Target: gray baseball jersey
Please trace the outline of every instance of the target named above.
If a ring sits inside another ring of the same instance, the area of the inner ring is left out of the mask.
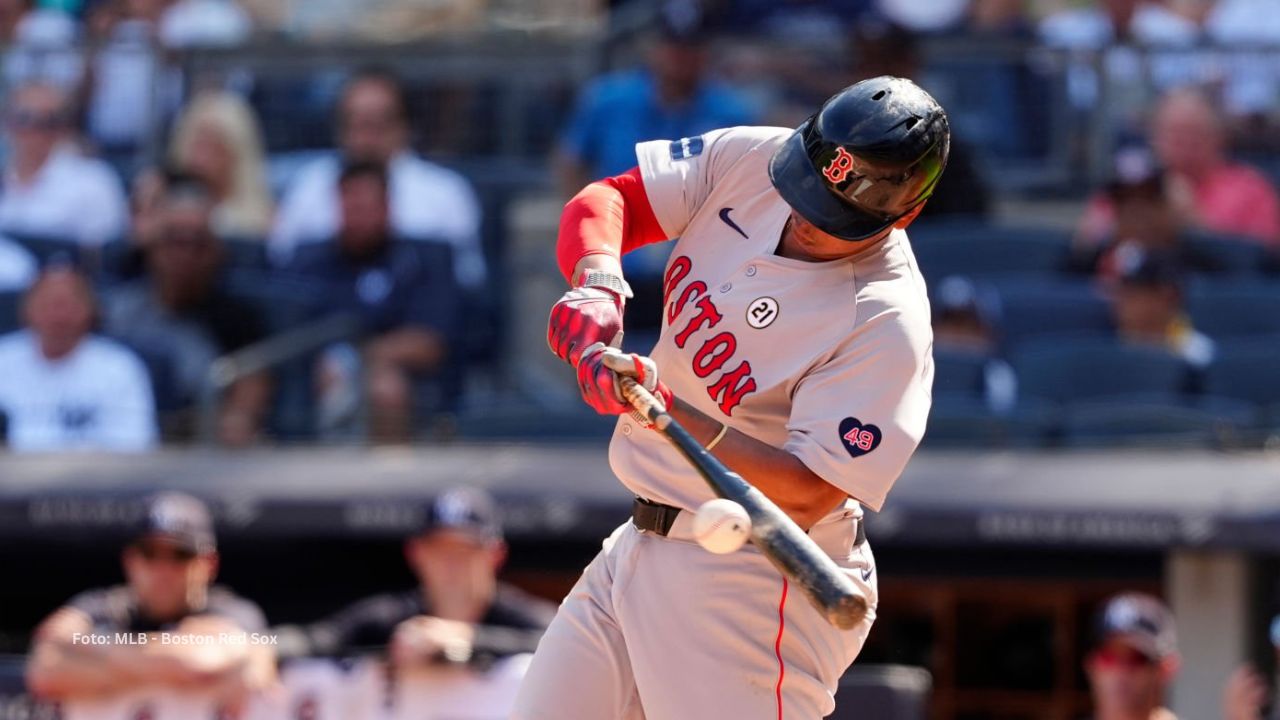
[[[865,505],[878,510],[922,436],[930,403],[932,376],[930,315],[925,290],[905,233],[898,231],[850,259],[812,263],[779,257],[775,251],[791,210],[770,185],[767,162],[791,131],[777,128],[731,128],[684,140],[641,143],[636,152],[649,201],[667,236],[679,236],[666,270],[662,332],[651,356],[676,396],[743,433],[793,453],[818,475]],[[685,720],[689,718],[734,718],[738,720],[815,720],[832,712],[838,680],[860,651],[875,617],[878,594],[873,555],[854,530],[863,510],[852,500],[816,525],[809,534],[848,576],[866,599],[871,612],[853,630],[839,631],[790,587],[786,578],[751,543],[729,555],[712,555],[693,541],[691,512],[679,513],[667,537],[641,531],[629,522],[616,530],[573,588],[539,646],[517,699],[512,720]],[[691,510],[713,496],[703,480],[663,437],[622,416],[610,446],[611,467],[636,495]]]
[[[675,142],[657,141],[637,145],[639,166],[654,213],[668,236],[678,237],[665,273],[663,330],[651,355],[675,396],[749,436],[793,453],[815,474],[877,511],[923,435],[931,400],[932,373],[930,313],[925,288],[904,231],[898,230],[876,248],[849,259],[810,263],[774,254],[790,209],[772,188],[767,170],[770,157],[792,130],[742,126]],[[629,490],[652,500],[691,509],[714,496],[696,471],[662,435],[642,430],[631,417],[621,416],[610,446],[611,467]]]

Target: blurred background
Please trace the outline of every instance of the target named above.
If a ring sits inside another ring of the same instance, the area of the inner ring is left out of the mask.
[[[271,625],[312,623],[369,594],[414,586],[402,542],[422,530],[422,508],[457,484],[491,492],[507,539],[499,576],[530,595],[557,602],[630,504],[604,460],[612,423],[591,414],[545,343],[546,312],[564,289],[553,259],[559,207],[585,183],[634,166],[633,144],[740,124],[797,126],[838,88],[880,73],[914,78],[947,108],[954,134],[951,162],[937,194],[909,232],[933,302],[937,378],[928,435],[884,510],[866,521],[882,570],[880,616],[859,664],[924,668],[919,718],[1069,719],[1089,714],[1094,619],[1108,596],[1134,590],[1163,598],[1177,623],[1182,660],[1167,697],[1180,718],[1220,718],[1229,675],[1247,663],[1269,679],[1277,666],[1267,628],[1280,602],[1280,72],[1280,5],[1267,0],[0,0],[0,419],[0,719],[56,716],[24,691],[23,669],[37,624],[78,592],[120,581],[120,553],[151,492],[177,489],[207,501],[220,539],[220,580],[259,605]],[[629,256],[628,346],[644,352],[657,334],[664,247]]]

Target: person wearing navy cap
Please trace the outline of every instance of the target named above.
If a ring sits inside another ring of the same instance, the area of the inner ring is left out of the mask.
[[[269,689],[276,683],[275,655],[267,635],[265,618],[258,605],[214,583],[219,565],[212,515],[202,500],[180,493],[162,493],[143,499],[122,555],[125,584],[82,592],[47,618],[36,630],[26,677],[29,689],[35,696],[62,701],[88,700],[149,687],[212,690],[229,708],[243,704],[251,694]]]
[[[554,606],[498,581],[497,576],[508,554],[496,506],[490,495],[479,489],[460,487],[443,492],[425,507],[419,527],[404,543],[404,556],[419,585],[414,589],[377,595],[359,601],[325,619],[307,626],[281,628],[282,651],[290,655],[353,655],[385,651],[390,661],[398,667],[442,663],[483,666],[510,655],[532,652],[555,612]]]

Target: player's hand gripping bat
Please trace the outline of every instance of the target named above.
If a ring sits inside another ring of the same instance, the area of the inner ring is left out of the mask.
[[[695,467],[717,495],[738,503],[745,509],[752,522],[751,539],[783,574],[795,582],[830,623],[841,629],[851,629],[863,620],[868,609],[866,600],[843,570],[788,516],[758,489],[730,470],[701,445],[697,440],[661,407],[658,401],[631,377],[620,377],[623,397],[670,440]]]

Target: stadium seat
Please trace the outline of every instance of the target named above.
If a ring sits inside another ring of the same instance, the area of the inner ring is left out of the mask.
[[[262,238],[233,237],[223,239],[226,267],[238,269],[261,270],[268,270],[268,260],[266,248],[266,241]]]
[[[1280,372],[1277,368],[1277,351],[1280,347],[1280,336],[1261,340],[1220,344],[1213,363],[1206,370],[1204,376],[1204,389],[1207,394],[1214,397],[1230,398],[1251,403],[1261,411],[1269,407],[1280,404]]]
[[[1215,339],[1252,336],[1280,335],[1280,283],[1238,283],[1201,281],[1193,284],[1188,293],[1187,306],[1192,322],[1196,329]]]
[[[1056,416],[1051,406],[1035,401],[1023,402],[1007,415],[994,414],[982,401],[971,396],[951,394],[935,394],[926,431],[921,446],[929,449],[952,448],[959,449],[1009,447],[1039,447],[1046,443],[1054,426]]]
[[[1188,373],[1187,367],[1181,359],[1160,349],[1121,344],[1117,341],[1072,337],[1044,338],[1020,345],[1012,351],[1010,360],[1018,379],[1020,397],[1036,398],[1059,403],[1088,399],[1142,394],[1175,397],[1184,389]]]
[[[928,702],[932,687],[932,677],[925,668],[889,665],[855,665],[841,678],[835,697],[836,709],[828,720],[862,720],[869,717],[878,720],[924,720],[928,715]]]
[[[978,245],[990,241],[1040,241],[1065,248],[1070,243],[1071,231],[1053,227],[994,224],[981,218],[960,216],[920,220],[910,226],[909,235],[914,245],[944,243],[954,244],[958,242]]]
[[[1270,256],[1264,247],[1257,242],[1233,237],[1196,233],[1187,237],[1184,242],[1189,255],[1196,258],[1203,258],[1222,273],[1240,276],[1257,275],[1266,269],[1270,261]]]
[[[934,237],[913,240],[913,247],[919,266],[927,279],[936,279],[951,275],[978,277],[1013,274],[1050,275],[1060,270],[1066,261],[1069,246],[1056,237],[1046,237],[1027,230],[1028,235],[1011,237],[1003,233],[970,237]]]
[[[62,238],[44,237],[17,235],[9,234],[8,237],[24,247],[35,256],[42,266],[54,262],[69,263],[80,265],[84,259],[84,254],[81,246],[76,241]]]
[[[1039,337],[1074,335],[1097,338],[1111,336],[1113,325],[1110,307],[1107,301],[1092,284],[1084,282],[1057,281],[1046,279],[1007,278],[992,282],[1000,299],[999,329],[1003,347],[1014,347]]]
[[[0,292],[0,334],[11,332],[21,327],[21,307],[23,296],[22,291],[13,291],[9,292]]]
[[[1175,402],[1114,400],[1110,401],[1084,401],[1069,404],[1063,411],[1062,442],[1067,447],[1104,447],[1145,445],[1206,448],[1219,446],[1231,442],[1239,433],[1238,418],[1230,415]]]
[[[935,376],[933,390],[935,397],[943,394],[963,396],[975,399],[982,399],[988,357],[984,354],[942,349],[934,349]]]

